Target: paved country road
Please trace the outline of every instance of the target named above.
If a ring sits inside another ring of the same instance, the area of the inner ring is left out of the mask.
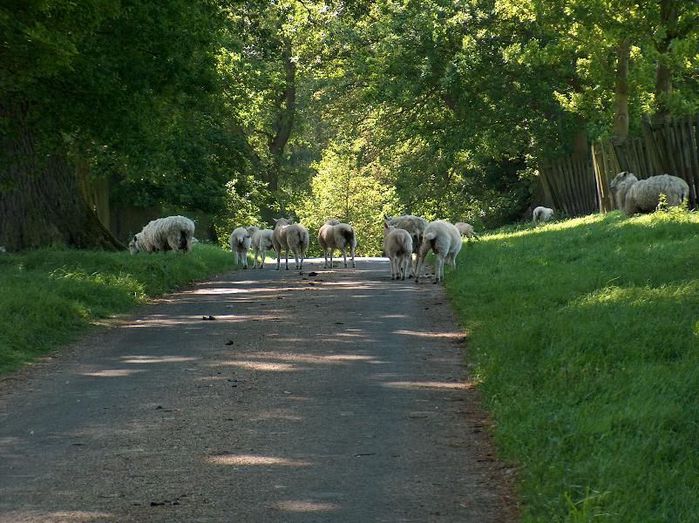
[[[475,391],[469,387],[463,361],[464,343],[440,286],[391,281],[388,262],[380,259],[358,259],[357,269],[324,270],[316,259],[304,271],[248,270],[227,274],[146,306],[113,328],[99,330],[53,359],[0,381],[0,521],[431,522],[503,522],[516,520],[516,509],[508,489],[507,470],[494,459]]]

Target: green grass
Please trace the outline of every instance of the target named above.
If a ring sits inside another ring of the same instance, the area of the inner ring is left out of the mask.
[[[127,252],[114,252],[43,249],[16,255],[8,254],[0,255],[0,373],[11,371],[32,360],[75,339],[96,321],[118,313],[123,313],[152,297],[162,294],[194,281],[231,268],[232,256],[217,247],[200,244],[187,256],[164,253],[132,256]]]
[[[517,466],[525,521],[549,522],[562,521],[663,522],[695,521],[699,514],[699,288],[699,214],[674,211],[627,219],[616,213],[592,216],[538,227],[523,227],[493,234],[462,250],[457,271],[446,276],[447,288],[470,338],[470,359],[494,420],[494,435],[502,457]]]

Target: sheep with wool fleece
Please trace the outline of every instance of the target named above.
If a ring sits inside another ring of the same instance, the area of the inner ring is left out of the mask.
[[[632,173],[624,171],[616,175],[609,185],[616,207],[628,215],[640,212],[650,213],[656,210],[660,202],[660,195],[665,194],[667,206],[679,206],[689,198],[689,185],[681,178],[666,174],[652,176],[641,181]]]
[[[344,267],[347,268],[347,248],[350,248],[352,267],[356,268],[355,258],[356,240],[354,229],[348,223],[342,223],[335,219],[327,220],[324,225],[320,227],[318,235],[318,242],[324,254],[324,268],[328,268],[328,250],[329,252],[329,268],[332,268],[333,258],[333,252],[336,248],[342,252],[344,263]]]
[[[391,269],[391,280],[405,279],[411,265],[413,249],[412,237],[410,233],[404,229],[396,227],[390,224],[388,219],[384,219],[384,237],[383,246],[384,254],[389,258]]]
[[[533,221],[534,225],[551,220],[554,214],[554,209],[542,206],[537,206],[533,211],[532,215],[533,217]]]
[[[195,225],[193,221],[181,215],[176,215],[153,220],[146,224],[140,232],[135,235],[129,243],[129,250],[131,254],[135,254],[139,252],[155,252],[172,250],[178,252],[190,252],[192,247],[192,240],[194,235]]]
[[[234,256],[234,262],[237,266],[241,261],[244,268],[248,269],[248,252],[251,246],[251,237],[258,228],[254,226],[250,226],[246,227],[239,227],[233,230],[229,240],[229,244]]]
[[[273,246],[272,238],[273,234],[273,229],[260,229],[255,231],[251,240],[254,260],[253,269],[256,268],[258,262],[258,258],[261,254],[259,265],[260,270],[264,267],[264,263],[267,251],[272,250]]]
[[[273,247],[277,256],[277,270],[280,270],[281,260],[281,251],[285,249],[286,257],[286,270],[288,270],[288,265],[289,251],[291,250],[295,258],[295,269],[302,270],[305,257],[309,244],[309,235],[308,231],[303,225],[295,223],[291,220],[283,218],[275,220],[272,238]]]
[[[435,267],[435,277],[434,284],[442,281],[444,277],[444,266],[446,262],[454,268],[456,265],[456,257],[460,251],[462,246],[462,241],[461,236],[454,225],[446,221],[441,220],[437,220],[429,223],[424,232],[422,242],[418,252],[415,281],[419,282],[420,273],[426,257],[430,249],[436,254]]]

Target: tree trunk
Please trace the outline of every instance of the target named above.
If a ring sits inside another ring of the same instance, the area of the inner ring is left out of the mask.
[[[619,144],[623,143],[628,138],[629,128],[629,87],[628,78],[631,43],[629,38],[624,38],[619,44],[617,48],[617,65],[615,85],[615,111],[613,131],[613,138],[614,143]]]
[[[656,43],[656,47],[659,54],[658,61],[656,65],[655,87],[656,107],[656,112],[653,119],[655,123],[667,123],[671,117],[670,104],[670,98],[672,94],[672,80],[673,72],[670,60],[670,50],[673,40],[677,37],[679,12],[676,0],[659,0],[660,4],[660,21],[664,36],[661,40]]]
[[[11,251],[48,246],[68,246],[80,248],[99,248],[112,250],[124,248],[101,223],[93,210],[87,205],[78,184],[74,169],[70,166],[64,154],[39,155],[31,128],[27,121],[27,109],[14,107],[10,110],[0,107],[0,114],[7,123],[6,131],[0,138],[0,154],[3,158],[0,168],[0,245]]]
[[[292,132],[296,113],[296,74],[297,66],[293,59],[291,42],[287,40],[284,44],[282,56],[284,61],[285,79],[284,88],[280,95],[280,105],[274,126],[274,135],[269,138],[268,147],[272,160],[272,164],[266,174],[266,180],[273,200],[283,205],[278,193],[285,149]],[[271,209],[272,201],[269,209],[263,209],[263,218],[268,219],[274,213]]]

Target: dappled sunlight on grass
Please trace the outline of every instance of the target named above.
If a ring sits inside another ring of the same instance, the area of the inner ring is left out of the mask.
[[[596,290],[573,301],[569,306],[573,307],[592,307],[600,305],[623,304],[634,306],[643,305],[654,306],[663,301],[675,303],[699,296],[699,279],[686,284],[664,285],[655,288],[650,286],[625,288],[612,286]]]
[[[594,500],[595,510],[624,521],[682,521],[699,510],[695,494],[699,486],[695,471],[699,456],[696,438],[699,413],[696,408],[699,371],[699,214],[684,212],[627,217],[616,212],[493,234],[468,252],[468,259],[445,284],[469,334],[469,346],[474,364],[473,373],[495,418],[496,437],[504,456],[519,465],[527,520],[578,521],[574,513]]]

